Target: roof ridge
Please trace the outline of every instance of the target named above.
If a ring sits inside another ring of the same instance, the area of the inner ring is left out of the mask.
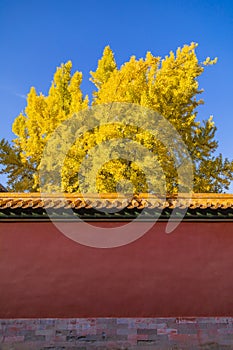
[[[22,192],[0,192],[0,198],[15,198],[19,199],[26,198],[24,199],[45,198],[75,198],[98,199],[123,199],[127,198],[127,195],[115,193],[102,193],[98,194],[90,193],[85,194],[81,193],[48,193],[32,192],[28,193]],[[167,194],[166,199],[188,198],[195,199],[233,199],[233,194],[213,193],[181,193],[177,194]],[[130,197],[141,199],[148,198],[165,198],[164,194],[159,194],[142,193],[136,194]]]

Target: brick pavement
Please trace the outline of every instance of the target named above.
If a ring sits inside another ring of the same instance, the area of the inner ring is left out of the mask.
[[[228,350],[233,349],[233,318],[229,317],[202,318],[102,318],[56,319],[5,319],[0,320],[0,350],[7,350],[90,350],[94,349],[101,350],[109,349],[114,350],[132,350],[136,349],[143,350],[145,349],[162,350]]]

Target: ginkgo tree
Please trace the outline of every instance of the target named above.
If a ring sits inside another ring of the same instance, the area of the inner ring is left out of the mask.
[[[198,78],[203,72],[206,66],[216,64],[216,59],[212,60],[208,57],[203,63],[199,63],[195,50],[198,44],[192,43],[177,49],[176,53],[172,52],[164,58],[154,56],[149,51],[144,58],[137,59],[134,55],[118,69],[111,47],[106,47],[95,71],[91,73],[91,80],[95,86],[90,104],[88,97],[84,97],[80,87],[83,75],[79,72],[71,73],[72,65],[70,61],[60,66],[55,73],[48,95],[39,94],[32,87],[27,98],[27,105],[24,111],[15,120],[12,128],[16,138],[10,143],[3,139],[0,144],[0,158],[2,166],[2,171],[8,174],[8,184],[11,189],[17,191],[40,191],[40,185],[39,172],[45,146],[53,132],[62,124],[76,114],[80,119],[84,115],[83,111],[100,106],[115,103],[126,103],[139,106],[163,116],[176,130],[185,144],[192,160],[194,177],[193,182],[193,191],[198,192],[221,192],[227,189],[233,179],[233,161],[223,158],[221,154],[216,155],[218,143],[215,138],[216,128],[212,116],[200,123],[197,118],[197,107],[202,104],[204,100],[198,98],[202,91],[199,87]],[[95,189],[99,192],[115,192],[119,183],[123,180],[132,184],[135,193],[148,191],[147,179],[144,170],[152,160],[145,158],[143,166],[122,156],[106,162],[99,162],[99,169],[94,169],[91,165],[91,150],[106,141],[121,138],[133,141],[146,147],[150,153],[154,154],[165,176],[166,188],[167,193],[173,193],[178,191],[177,171],[173,157],[167,147],[151,133],[142,127],[138,127],[136,121],[131,125],[125,125],[121,121],[110,124],[101,123],[85,130],[71,146],[64,159],[61,171],[61,190],[67,192],[79,192],[82,188],[80,181],[80,168],[84,159],[88,158],[86,176],[90,178],[95,177]],[[154,184],[155,188],[159,191],[159,180],[160,172],[155,170],[150,179]],[[91,186],[85,191],[94,191]],[[136,113],[134,118],[141,118]]]

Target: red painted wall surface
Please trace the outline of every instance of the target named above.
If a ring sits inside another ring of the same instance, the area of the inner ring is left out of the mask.
[[[130,244],[118,248],[100,249],[83,246],[63,236],[51,222],[31,223],[0,223],[0,318],[49,317],[146,317],[213,316],[233,316],[233,223],[194,223],[182,222],[172,234],[164,234],[166,223],[159,222],[141,238]],[[117,223],[101,223],[101,225],[112,227]]]

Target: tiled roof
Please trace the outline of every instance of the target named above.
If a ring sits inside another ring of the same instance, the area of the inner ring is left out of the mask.
[[[190,195],[184,194],[178,196],[169,196],[163,198],[153,195],[145,194],[135,195],[129,199],[117,194],[104,194],[99,197],[91,195],[69,194],[63,196],[58,194],[48,194],[41,196],[40,193],[8,193],[0,193],[0,218],[5,219],[19,219],[23,218],[42,219],[48,219],[48,215],[58,219],[72,219],[78,216],[83,219],[92,220],[111,219],[109,220],[130,219],[135,217],[140,213],[144,213],[140,218],[152,219],[156,216],[166,220],[170,217],[171,213],[175,208],[175,214],[178,218],[186,211],[184,219],[214,219],[233,220],[233,194],[192,194],[190,199]]]
[[[167,207],[172,209],[175,208],[184,208],[188,207],[193,209],[198,208],[207,208],[216,209],[220,208],[224,209],[229,208],[233,208],[233,194],[205,194],[201,193],[189,195],[185,194],[177,196],[167,196],[166,199],[155,195],[145,194],[135,195],[129,200],[122,195],[114,194],[103,194],[99,196],[94,195],[70,194],[61,195],[59,194],[45,194],[41,195],[40,193],[11,193],[1,193],[0,198],[0,209],[13,208],[11,209],[20,208],[61,208],[73,208],[77,209],[84,208],[88,209],[93,208],[108,208],[112,207],[117,208],[136,208],[140,209],[147,208]]]

